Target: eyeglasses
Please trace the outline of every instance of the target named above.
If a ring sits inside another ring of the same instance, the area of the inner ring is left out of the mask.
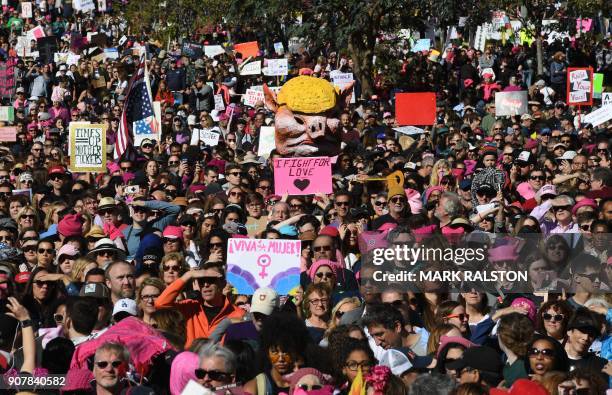
[[[330,279],[334,277],[334,274],[330,272],[318,272],[320,273],[316,273],[316,277],[320,279],[326,278],[324,279],[330,278]]]
[[[347,207],[351,204],[347,201],[337,201],[336,200],[335,205],[342,207]]]
[[[305,391],[321,390],[323,387],[322,385],[316,384],[311,385],[305,384],[300,384],[302,385],[298,385],[297,387]]]
[[[566,205],[562,206],[557,206],[553,207],[553,211],[557,212],[562,211],[570,211],[570,210],[572,206],[570,205]]]
[[[227,379],[232,374],[215,370],[196,369],[195,371],[195,375],[198,379],[202,380],[204,379],[208,376],[210,380],[215,381],[223,381]]]
[[[116,360],[111,362],[107,361],[99,361],[95,362],[95,364],[98,368],[103,369],[107,368],[109,365],[110,364],[114,370],[120,367],[123,363],[123,361],[117,360]]]
[[[386,205],[388,203],[385,201],[377,201],[373,204],[375,204],[375,206],[382,207]]]
[[[370,370],[373,365],[371,361],[363,361],[359,362],[355,361],[348,361],[345,366],[350,370],[352,371],[356,371],[361,367],[363,371],[364,370]]]
[[[545,180],[546,177],[544,176],[530,176],[530,179],[533,180],[539,180],[541,181]]]
[[[444,318],[448,319],[457,318],[461,321],[468,320],[469,318],[469,314],[463,313],[459,313],[461,314],[455,314],[449,315]]]
[[[174,243],[179,241],[179,239],[177,238],[169,238],[165,237],[161,240],[163,240],[163,243]]]
[[[324,305],[325,303],[326,305],[329,300],[328,298],[323,298],[319,299],[314,299],[307,301],[312,305],[322,304]]]
[[[564,315],[562,314],[557,314],[553,315],[548,313],[541,314],[544,321],[548,321],[559,322],[563,321],[564,317]]]
[[[229,172],[228,175],[230,175],[238,177],[242,177],[242,172]]]
[[[141,298],[143,300],[155,300],[161,294],[156,294],[154,295],[141,295],[140,299]]]
[[[577,273],[577,275],[583,277],[588,278],[591,282],[595,282],[596,280],[600,280],[600,274],[598,273],[593,273],[589,274],[583,273]]]
[[[180,266],[168,266],[164,265],[163,267],[163,271],[166,272],[171,271],[178,272],[182,269],[181,268]]]
[[[38,248],[38,253],[41,254],[53,254],[55,253],[55,249],[52,249]]]
[[[396,196],[391,198],[390,201],[395,204],[401,203],[405,203],[406,201],[406,199],[405,198]]]
[[[546,357],[550,358],[554,357],[555,354],[553,349],[545,349],[531,348],[528,353],[529,357],[534,356],[542,355],[542,357]]]
[[[327,252],[331,251],[332,247],[329,245],[325,245],[323,246],[314,246],[312,247],[313,251],[318,252]]]

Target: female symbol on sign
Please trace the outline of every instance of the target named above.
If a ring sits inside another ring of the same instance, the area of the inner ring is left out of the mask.
[[[263,254],[257,258],[257,260],[256,264],[262,268],[259,274],[259,275],[263,280],[266,276],[267,278],[268,273],[266,273],[266,269],[271,263],[271,258],[268,254]]]

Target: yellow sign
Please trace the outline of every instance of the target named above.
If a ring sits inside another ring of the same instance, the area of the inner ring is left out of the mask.
[[[71,122],[69,128],[70,160],[70,170],[73,172],[102,172],[106,171],[106,132],[107,126],[104,124],[95,124]]]

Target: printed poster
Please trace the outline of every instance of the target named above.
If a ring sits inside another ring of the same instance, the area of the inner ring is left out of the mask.
[[[73,172],[101,172],[106,171],[106,124],[92,124],[71,122],[69,129],[70,155],[70,170]]]

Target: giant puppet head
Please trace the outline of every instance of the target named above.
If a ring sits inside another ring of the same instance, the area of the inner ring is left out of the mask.
[[[320,156],[334,156],[339,154],[341,139],[340,113],[350,102],[352,94],[353,83],[338,91],[332,84],[323,79],[307,76],[300,76],[292,79],[282,86],[277,96],[264,84],[265,105],[275,113],[275,142],[277,151],[282,155],[287,157]]]

